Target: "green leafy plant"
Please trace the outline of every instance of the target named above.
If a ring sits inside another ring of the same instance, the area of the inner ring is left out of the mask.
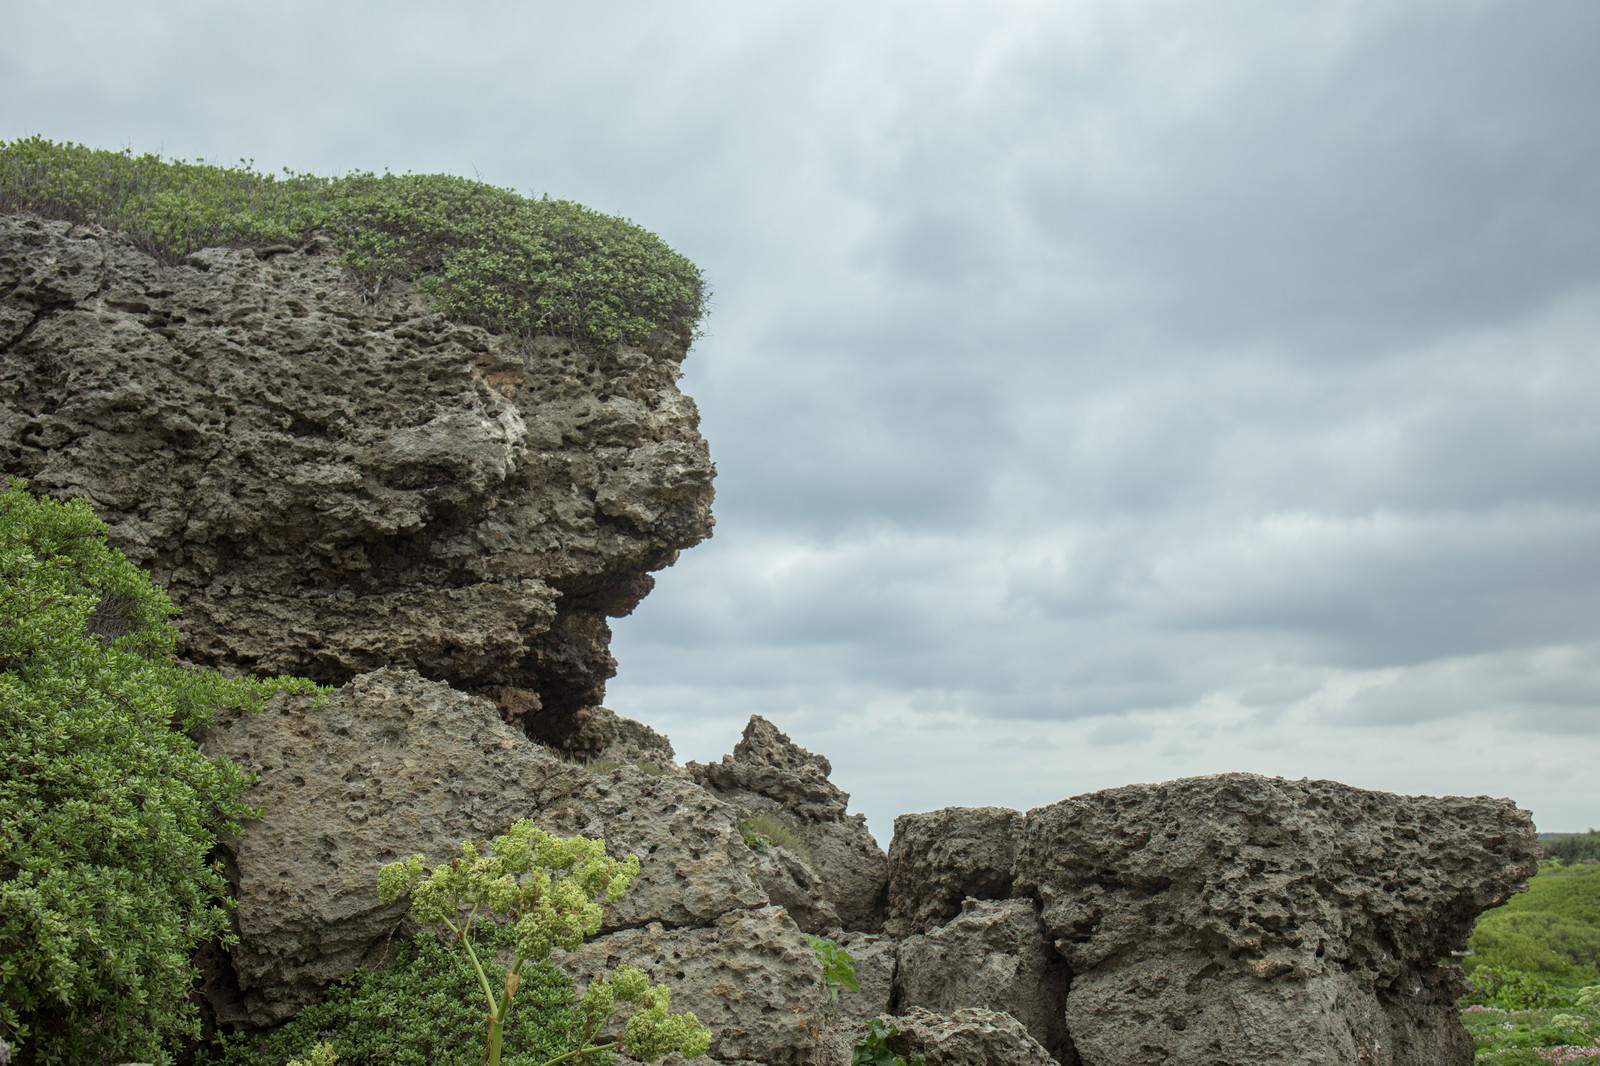
[[[0,499],[0,747],[0,1041],[37,1066],[98,1061],[112,1055],[167,1063],[172,1042],[198,1033],[191,949],[228,933],[226,880],[209,853],[221,831],[234,831],[249,809],[244,802],[247,775],[222,758],[208,758],[184,731],[198,729],[223,704],[258,708],[271,692],[316,690],[309,680],[226,678],[177,665],[175,610],[166,595],[105,540],[106,528],[83,500],[63,504],[30,496],[23,482],[12,478]]]
[[[815,953],[822,968],[822,978],[828,992],[830,1006],[837,1002],[838,990],[842,988],[854,992],[861,992],[854,967],[854,958],[831,939],[807,934],[803,934]]]
[[[306,1060],[291,1060],[286,1066],[335,1066],[340,1060],[332,1045],[324,1042],[314,1046]]]
[[[467,953],[427,933],[399,941],[392,964],[381,970],[359,971],[333,984],[320,1002],[307,1007],[280,1029],[264,1037],[229,1036],[211,1061],[228,1066],[278,1066],[297,1053],[316,1062],[320,1045],[346,1066],[479,1066],[484,1051],[484,1016],[478,977]],[[570,978],[546,962],[525,965],[517,993],[517,1008],[505,1022],[506,1066],[533,1066],[562,1055],[574,1047],[582,1028]],[[514,934],[509,927],[486,921],[472,931],[476,951],[487,954],[513,946]]]
[[[580,837],[556,838],[525,819],[491,842],[486,855],[472,841],[463,842],[461,857],[429,870],[420,854],[381,869],[379,895],[387,903],[409,893],[413,915],[424,925],[441,925],[453,932],[466,953],[488,1008],[487,1066],[499,1066],[506,1019],[515,1004],[524,963],[546,961],[554,947],[572,950],[600,929],[602,917],[599,899],[619,900],[639,870],[637,856],[621,862],[607,856],[603,841]],[[692,1013],[670,1014],[670,990],[650,985],[646,973],[621,965],[611,976],[593,979],[578,1003],[583,1025],[577,1047],[548,1061],[545,1066],[616,1047],[639,1061],[651,1061],[675,1050],[692,1059],[708,1050],[711,1035]],[[511,923],[515,948],[512,964],[501,979],[491,959],[486,966],[470,935],[475,922],[492,913]],[[620,1039],[599,1040],[620,1003],[636,1004]]]
[[[441,311],[463,322],[525,337],[544,332],[601,348],[645,343],[663,333],[685,347],[695,339],[708,296],[700,270],[654,235],[631,223],[561,200],[524,198],[513,191],[449,175],[353,173],[342,178],[257,172],[249,159],[232,168],[87,148],[33,137],[0,144],[0,212],[28,211],[49,218],[122,230],[140,248],[170,264],[208,246],[295,250],[319,232],[328,235],[361,293],[375,298],[397,282],[415,283]]]
[[[770,838],[758,832],[751,821],[747,819],[739,819],[737,824],[741,837],[746,845],[753,851],[763,852],[773,843]]]
[[[865,1021],[867,1033],[853,1045],[852,1066],[927,1066],[922,1056],[909,1060],[895,1053],[888,1042],[900,1034],[898,1026],[886,1019],[874,1017]]]

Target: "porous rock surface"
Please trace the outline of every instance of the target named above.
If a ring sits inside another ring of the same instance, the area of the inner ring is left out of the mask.
[[[402,290],[370,304],[346,281],[334,255],[317,239],[297,251],[205,249],[166,267],[116,233],[20,215],[0,217],[0,467],[54,497],[85,497],[110,525],[111,542],[151,574],[182,609],[185,657],[201,665],[254,672],[302,674],[331,684],[392,664],[494,699],[538,736],[560,741],[576,711],[599,703],[613,669],[606,618],[627,614],[652,585],[651,573],[709,534],[713,472],[694,404],[676,388],[684,339],[662,336],[646,347],[590,352],[551,336],[525,342],[451,322]]]
[[[1437,964],[1465,943],[1476,915],[1524,887],[1541,853],[1529,814],[1505,799],[1402,797],[1324,781],[1290,781],[1247,774],[1227,774],[1093,792],[1027,813],[1016,861],[1013,894],[1036,901],[1045,927],[1072,974],[1066,1004],[1066,1027],[1085,1066],[1167,1062],[1204,1066],[1278,1063],[1431,1066],[1471,1063],[1472,1049],[1454,1006],[1463,985],[1458,969]]]
[[[899,936],[930,930],[958,915],[966,898],[1003,899],[1010,895],[1023,815],[1015,810],[1000,807],[952,808],[897,816],[888,856],[888,918],[884,929]]]
[[[930,1066],[1053,1066],[1055,1061],[1043,1045],[1036,1041],[1018,1021],[1007,1013],[979,1008],[962,1008],[946,1014],[914,1007],[904,1014],[886,1018],[900,1031],[887,1041],[889,1048],[908,1062],[920,1058]]]
[[[814,883],[832,909],[832,915],[818,909],[816,915],[795,914],[804,929],[820,933],[838,925],[851,930],[874,931],[882,926],[886,905],[887,859],[866,827],[864,815],[845,813],[849,796],[830,781],[831,765],[826,758],[801,748],[766,719],[753,714],[733,752],[715,764],[688,763],[686,770],[713,794],[739,809],[746,819],[765,812],[783,822],[805,843],[807,857],[789,856],[788,866],[802,861],[809,871],[773,871],[772,876],[792,879],[793,887],[771,889],[779,894],[810,895]]]
[[[971,1007],[1008,1013],[1063,1065],[1078,1062],[1067,1034],[1065,1010],[1069,973],[1065,961],[1053,948],[1032,901],[1017,899],[983,901],[971,898],[959,916],[941,927],[905,938],[900,944],[893,1002],[895,1011],[916,1007],[945,1012]]]
[[[783,907],[768,906],[727,912],[708,925],[690,929],[668,929],[661,922],[600,936],[557,960],[559,966],[573,976],[580,992],[592,978],[612,969],[617,960],[642,968],[670,988],[672,1011],[690,1010],[713,1031],[711,1055],[724,1061],[750,1061],[782,1066],[802,1066],[819,1061],[820,1020],[827,1005],[815,955]]]
[[[684,776],[647,774],[627,765],[603,776],[561,759],[503,722],[493,704],[398,668],[358,676],[319,705],[309,697],[275,696],[263,714],[232,713],[212,726],[205,746],[259,776],[247,799],[264,813],[223,844],[236,885],[238,943],[231,951],[233,984],[211,991],[222,1020],[255,1026],[276,1024],[316,998],[327,983],[358,965],[380,962],[391,935],[405,927],[406,903],[380,904],[375,881],[381,866],[420,851],[431,865],[458,856],[461,840],[491,838],[525,817],[554,833],[603,837],[614,856],[639,855],[643,866],[626,896],[606,911],[607,930],[659,923],[674,930],[711,927],[730,913],[766,907],[770,902],[751,876],[750,853],[736,829],[734,812]]]

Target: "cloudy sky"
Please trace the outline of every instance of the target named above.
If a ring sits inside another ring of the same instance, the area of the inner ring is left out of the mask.
[[[1402,793],[1512,795],[1549,831],[1600,826],[1600,121],[1600,5],[1590,0],[1060,0],[1025,2],[420,3],[59,0],[9,11],[0,44],[0,139],[27,135],[275,170],[450,172],[632,218],[702,265],[716,291],[707,332],[685,366],[719,470],[716,538],[686,554],[618,633],[609,705],[666,731],[684,759],[718,759],[754,712],[825,755],[884,846],[895,814],[956,804],[1031,807],[1101,787],[1228,770],[1327,778]]]

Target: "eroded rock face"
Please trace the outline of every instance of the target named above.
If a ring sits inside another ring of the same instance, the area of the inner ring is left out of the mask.
[[[606,929],[660,924],[673,929],[711,928],[727,914],[763,908],[770,902],[752,876],[750,852],[736,830],[736,813],[684,776],[646,774],[628,765],[601,776],[559,758],[505,723],[492,703],[421,678],[410,670],[388,669],[357,677],[317,706],[308,697],[275,697],[262,715],[232,714],[211,728],[206,747],[260,776],[247,798],[264,813],[223,845],[236,882],[238,943],[231,951],[234,987],[215,986],[211,997],[222,1020],[252,1026],[276,1025],[316,998],[327,983],[358,966],[381,962],[386,943],[407,922],[405,901],[385,906],[377,898],[376,877],[381,866],[420,851],[432,865],[457,856],[461,840],[491,838],[526,817],[554,833],[605,838],[613,855],[639,854],[643,868],[625,897],[606,911]]]
[[[908,1013],[888,1018],[901,1031],[887,1042],[892,1051],[908,1061],[921,1058],[930,1066],[1053,1066],[1055,1061],[1044,1047],[1031,1037],[1023,1026],[1007,1013],[977,1008],[963,1008],[947,1014],[914,1007]]]
[[[1436,963],[1464,945],[1477,914],[1506,900],[1535,870],[1540,851],[1529,815],[1506,799],[1401,797],[1323,781],[1288,781],[1247,774],[1230,774],[1108,790],[1077,797],[1026,814],[1013,892],[1035,899],[1055,947],[1072,971],[1066,1009],[1068,1029],[1085,1066],[1105,1066],[1166,1061],[1194,1066],[1280,1063],[1421,1066],[1471,1063],[1472,1047],[1458,1021],[1455,1001],[1463,987],[1459,971]]]
[[[1063,958],[1054,950],[1032,901],[1019,899],[986,901],[973,899],[956,919],[927,933],[908,937],[900,943],[893,1004],[896,1011],[916,1007],[945,1012],[971,1007],[1007,1012],[1061,1063],[1075,1066],[1077,1059],[1067,1035],[1065,1010],[1069,973]]]
[[[611,969],[619,959],[644,970],[670,987],[672,1010],[690,1010],[713,1031],[711,1055],[724,1061],[750,1061],[781,1066],[805,1066],[819,1061],[820,1019],[827,1005],[815,956],[789,915],[779,906],[729,912],[703,927],[671,929],[658,923],[601,936],[554,961],[573,976],[580,992],[592,978]]]
[[[839,924],[851,930],[874,931],[882,926],[886,905],[887,859],[865,826],[864,814],[846,815],[848,795],[827,779],[832,769],[827,759],[798,746],[762,716],[752,716],[732,754],[713,764],[688,763],[687,771],[710,791],[739,809],[746,818],[767,812],[786,824],[803,840],[808,854],[803,861],[813,872],[809,877],[777,870],[773,875],[791,878],[794,884],[780,892],[795,895],[812,893],[812,884],[819,885]],[[819,908],[815,916],[795,914],[809,932],[829,932],[831,916]]]
[[[0,216],[0,466],[54,497],[86,497],[111,527],[110,540],[164,586],[184,613],[184,656],[201,665],[256,672],[301,674],[334,684],[382,666],[402,666],[496,700],[537,736],[560,742],[578,710],[598,704],[613,670],[606,617],[627,614],[652,585],[648,575],[709,534],[712,470],[694,406],[675,386],[683,350],[667,347],[591,353],[550,337],[525,343],[450,322],[403,293],[365,304],[320,243],[263,258],[252,252],[208,248],[169,268],[141,253],[118,234],[25,216]]]
[[[953,808],[897,816],[888,856],[888,919],[885,930],[902,936],[935,928],[959,914],[966,898],[1003,899],[1010,895],[1023,815],[1017,811],[1001,807]]]

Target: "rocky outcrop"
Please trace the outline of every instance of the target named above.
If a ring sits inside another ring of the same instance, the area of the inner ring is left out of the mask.
[[[55,497],[85,497],[110,524],[112,542],[154,575],[183,610],[187,659],[227,670],[300,673],[340,686],[323,704],[280,695],[262,715],[227,714],[207,733],[206,746],[259,776],[247,800],[264,812],[220,847],[236,888],[238,943],[208,966],[207,995],[218,1021],[247,1028],[282,1022],[354,966],[381,964],[406,910],[377,901],[378,868],[417,851],[436,863],[526,817],[557,833],[603,837],[614,855],[639,855],[642,872],[593,941],[560,960],[582,983],[617,958],[641,965],[717,1031],[712,1053],[724,1062],[844,1066],[853,1017],[895,1011],[897,1053],[948,1065],[1043,1066],[1327,1064],[1466,1066],[1472,1051],[1453,1009],[1460,975],[1437,962],[1464,944],[1475,917],[1521,887],[1540,853],[1529,817],[1507,800],[1403,797],[1320,782],[1232,774],[1096,792],[1028,812],[955,808],[899,818],[887,858],[829,777],[832,767],[757,716],[722,762],[677,768],[668,739],[599,705],[612,664],[606,618],[630,612],[659,568],[710,532],[711,468],[693,404],[675,389],[682,350],[666,343],[592,353],[551,337],[515,339],[448,322],[402,290],[366,303],[317,239],[298,249],[206,250],[164,267],[115,234],[27,217],[0,217],[0,466]],[[830,1004],[803,930],[832,936],[857,957],[861,989]],[[765,843],[748,824],[763,815],[793,832]]]
[[[1097,792],[1014,817],[991,810],[936,812],[900,825],[964,827],[969,846],[923,849],[917,890],[890,900],[894,914],[930,918],[957,886],[1004,889],[1006,899],[965,898],[959,914],[908,936],[835,931],[842,946],[858,958],[862,989],[828,1008],[817,962],[792,914],[762,884],[766,853],[752,851],[738,829],[743,814],[683,771],[647,772],[625,763],[603,774],[557,756],[503,721],[493,703],[391,668],[355,678],[318,706],[305,697],[276,697],[263,715],[233,714],[213,727],[207,744],[260,776],[248,799],[264,813],[224,846],[237,883],[239,942],[209,992],[222,1020],[255,1027],[283,1020],[355,964],[381,963],[388,938],[405,927],[402,909],[377,902],[376,870],[416,850],[434,862],[453,856],[461,839],[489,837],[527,816],[555,832],[603,837],[615,855],[639,854],[644,866],[629,894],[608,909],[602,935],[562,961],[581,982],[617,958],[643,965],[719,1032],[713,1052],[725,1062],[833,1063],[849,1018],[885,1011],[987,1012],[960,1055],[1050,1054],[1063,1066],[1117,1066],[1158,1061],[1245,1066],[1278,1062],[1434,1066],[1471,1061],[1453,1006],[1460,979],[1437,961],[1462,944],[1477,913],[1503,900],[1532,871],[1538,848],[1527,815],[1505,800],[1407,798],[1323,783],[1228,775]],[[740,778],[753,781],[798,756],[782,746]],[[719,766],[750,767],[768,730],[753,723],[754,743]],[[814,918],[834,904],[803,892],[794,906]],[[963,880],[957,873],[967,854],[990,872]],[[1007,876],[992,876],[1009,847],[1015,856]],[[816,762],[798,762],[814,793]],[[615,721],[616,734],[646,735]]]
[[[503,722],[493,704],[401,670],[387,669],[358,677],[317,706],[307,697],[275,697],[262,715],[232,714],[210,729],[206,750],[227,756],[259,778],[247,798],[264,813],[223,845],[236,883],[238,944],[230,951],[234,985],[213,992],[223,1020],[257,1027],[280,1022],[317,997],[325,985],[356,966],[381,961],[385,943],[404,923],[405,903],[380,904],[375,878],[381,866],[420,851],[431,864],[456,856],[461,840],[492,838],[521,818],[532,818],[552,832],[605,838],[614,855],[638,854],[644,866],[625,898],[607,910],[607,929],[659,924],[672,928],[710,927],[729,914],[767,907],[769,901],[751,876],[750,852],[737,831],[734,812],[684,776],[648,774],[626,764],[603,776],[557,757]]]
[[[1286,781],[1244,773],[1106,790],[1027,813],[1013,892],[1036,901],[1054,945],[1072,972],[1066,1007],[1068,1031],[1085,1065],[1103,1066],[1164,1061],[1192,1064],[1315,1063],[1414,1066],[1470,1062],[1472,1051],[1454,1008],[1462,984],[1458,970],[1438,963],[1464,944],[1477,914],[1517,892],[1535,869],[1540,849],[1528,815],[1506,799],[1401,797],[1324,781]]]
[[[958,915],[966,898],[1001,899],[1009,897],[1023,816],[1019,811],[999,807],[953,808],[897,816],[888,856],[888,919],[885,930],[900,936],[930,930]]]
[[[54,497],[86,497],[111,527],[111,542],[154,576],[182,610],[187,659],[231,670],[300,674],[333,684],[384,666],[402,666],[492,699],[539,737],[560,742],[578,711],[600,703],[613,670],[606,618],[627,614],[652,585],[651,573],[709,534],[712,470],[694,404],[677,390],[679,347],[585,351],[554,337],[523,341],[452,323],[402,291],[366,303],[319,240],[295,251],[206,249],[165,267],[118,234],[25,216],[0,217],[0,467]]]
[[[795,744],[766,719],[753,715],[734,751],[715,764],[688,763],[688,772],[711,792],[740,810],[745,819],[766,813],[788,826],[804,844],[804,856],[795,856],[811,870],[780,875],[794,878],[795,887],[779,891],[805,895],[815,882],[834,914],[820,913],[806,929],[825,933],[835,922],[851,930],[872,931],[882,926],[886,903],[887,859],[866,827],[863,814],[847,815],[848,794],[829,781],[830,761]]]
[[[612,960],[621,959],[646,970],[670,985],[672,1010],[690,1010],[713,1031],[712,1055],[724,1061],[750,1061],[779,1066],[801,1066],[819,1062],[820,1018],[827,1003],[815,956],[784,909],[773,906],[729,912],[705,927],[673,930],[657,923],[596,938],[560,960],[559,965],[574,976],[580,990],[593,977],[612,968]]]

